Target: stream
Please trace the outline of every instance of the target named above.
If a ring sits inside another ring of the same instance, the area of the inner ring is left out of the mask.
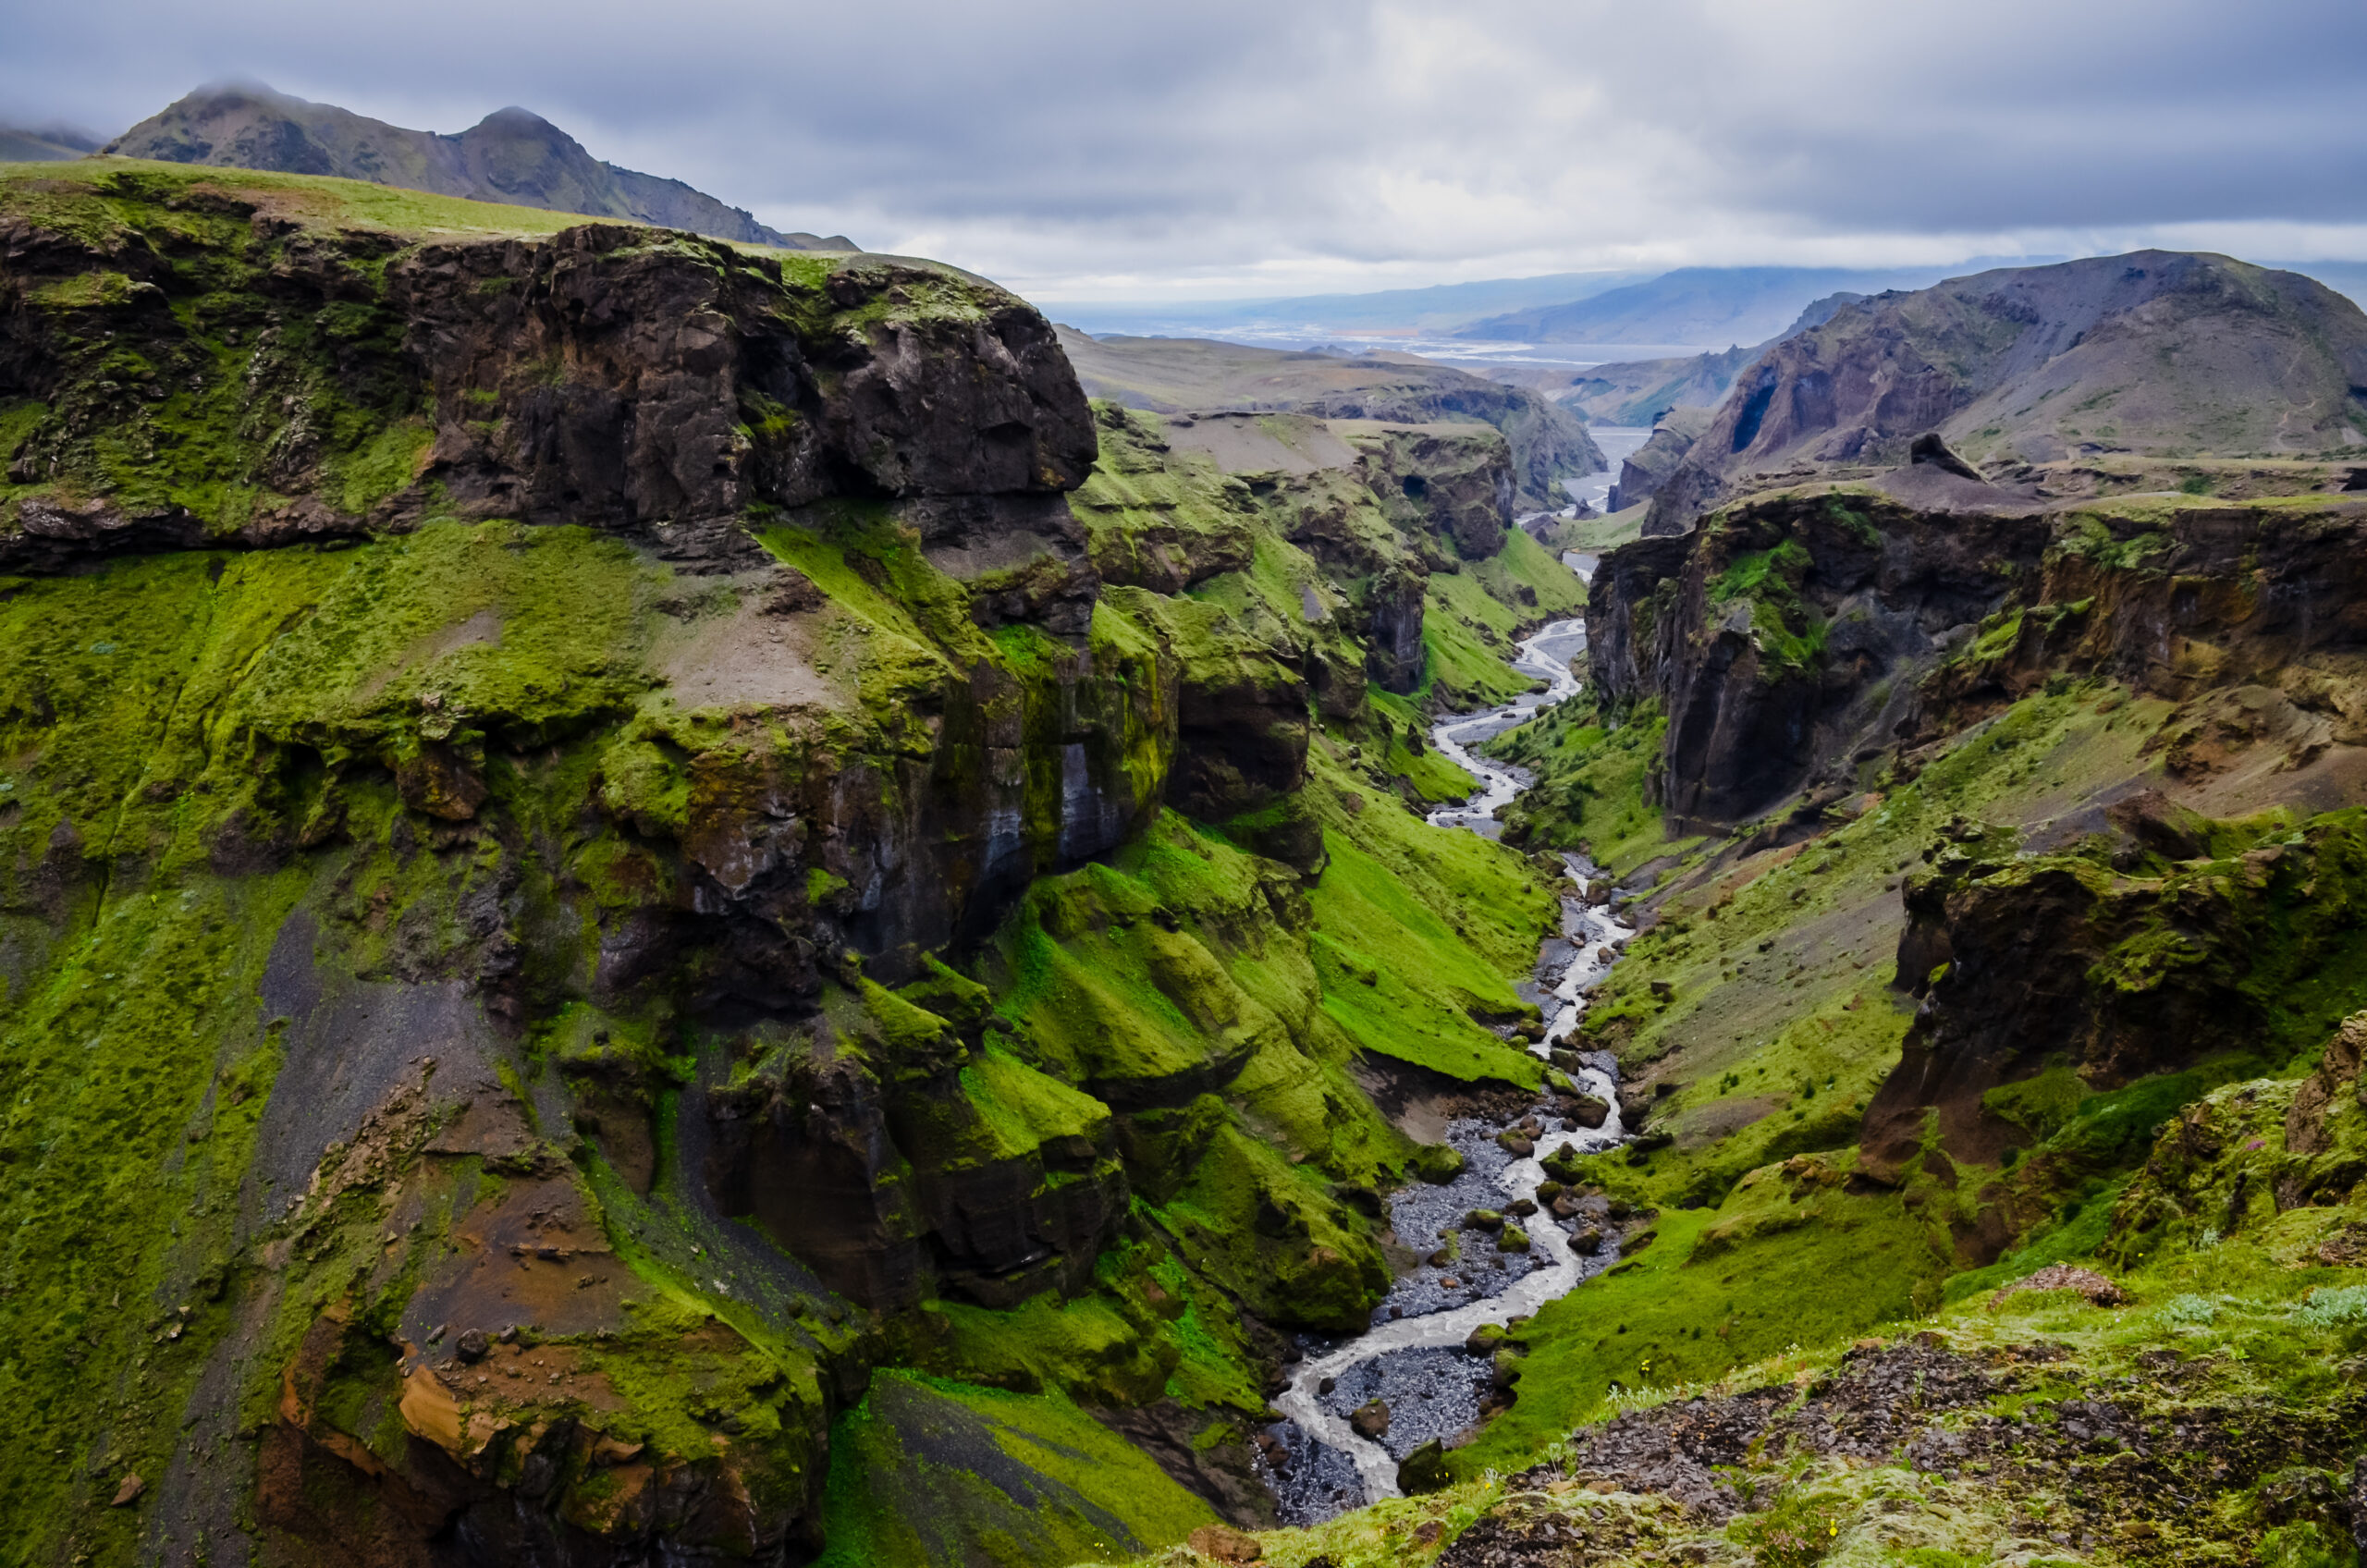
[[[1490,1358],[1464,1348],[1474,1329],[1527,1316],[1618,1261],[1617,1241],[1598,1197],[1511,1218],[1515,1205],[1536,1205],[1544,1159],[1566,1147],[1591,1153],[1623,1139],[1613,1055],[1587,1051],[1572,1081],[1609,1108],[1600,1127],[1586,1128],[1551,1089],[1527,1110],[1501,1121],[1473,1115],[1447,1123],[1444,1140],[1465,1155],[1465,1170],[1448,1184],[1412,1183],[1390,1198],[1392,1231],[1421,1261],[1393,1282],[1366,1333],[1342,1342],[1303,1338],[1286,1387],[1272,1402],[1286,1419],[1262,1440],[1263,1470],[1287,1524],[1311,1524],[1372,1501],[1398,1496],[1398,1463],[1431,1439],[1451,1440],[1478,1423],[1492,1388]],[[1433,726],[1433,744],[1481,782],[1472,798],[1429,813],[1429,823],[1498,837],[1496,813],[1533,782],[1526,771],[1472,754],[1470,748],[1577,692],[1570,662],[1586,648],[1582,620],[1553,621],[1522,643],[1513,668],[1548,682],[1548,689],[1479,713],[1448,716]],[[1545,1038],[1528,1048],[1543,1058],[1573,1038],[1590,990],[1608,972],[1632,931],[1605,905],[1588,905],[1584,895],[1601,871],[1582,856],[1565,851],[1561,934],[1542,944],[1534,981],[1521,990],[1548,1015]],[[1528,1251],[1499,1251],[1489,1230],[1465,1228],[1473,1209],[1503,1212],[1530,1237]],[[1374,1398],[1389,1406],[1387,1427],[1367,1437],[1351,1426],[1351,1415]],[[1500,1133],[1534,1127],[1534,1153],[1517,1157],[1498,1142]]]

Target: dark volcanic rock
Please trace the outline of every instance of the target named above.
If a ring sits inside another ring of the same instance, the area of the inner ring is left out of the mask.
[[[1657,699],[1669,719],[1658,790],[1677,822],[1726,825],[1804,789],[1830,788],[1820,808],[1853,789],[1857,764],[1880,752],[1956,729],[2063,673],[2103,675],[2177,702],[2253,682],[2271,688],[2201,712],[2167,740],[2173,771],[2209,770],[2242,746],[2271,740],[2301,762],[2329,742],[2367,736],[2353,713],[2367,713],[2339,653],[2358,642],[2356,606],[2367,598],[2367,512],[2331,496],[2311,521],[2249,507],[2182,507],[2165,521],[2113,518],[2109,508],[2054,512],[1927,464],[1920,470],[1973,494],[1966,507],[1908,508],[1879,495],[1771,497],[1733,507],[1715,531],[1639,540],[1605,557],[1591,587],[1588,618],[1593,682],[1614,706]],[[2117,541],[2144,536],[2150,550],[2138,563],[2116,559]]]
[[[222,534],[175,510],[105,496],[35,510],[0,541],[0,569],[35,571],[127,548],[282,543],[406,526],[427,512],[592,525],[647,542],[676,560],[714,563],[754,557],[740,521],[754,508],[800,508],[841,496],[896,502],[957,578],[1011,570],[1035,558],[1092,591],[1079,531],[1059,496],[1084,480],[1098,448],[1089,411],[1047,323],[1015,297],[918,263],[852,259],[815,287],[783,273],[778,261],[708,240],[594,224],[545,239],[438,242],[408,249],[377,235],[288,233],[260,218],[251,261],[270,265],[246,334],[262,479],[285,500]],[[0,326],[0,387],[56,406],[14,457],[21,479],[73,476],[87,468],[87,432],[108,421],[138,427],[143,405],[92,372],[88,346],[44,316],[15,312]],[[158,365],[202,374],[213,361],[168,301],[184,285],[168,266],[20,227],[0,236],[0,279],[20,289],[125,264],[160,278],[107,312],[116,344]],[[409,407],[424,415],[426,448],[394,493],[355,508],[337,476],[350,459],[319,412],[300,324],[333,307],[353,326],[326,372],[339,395],[397,416]]]
[[[1608,510],[1617,511],[1649,499],[1677,469],[1715,416],[1711,409],[1680,406],[1670,410],[1657,422],[1646,444],[1624,460],[1618,480],[1608,496]]]

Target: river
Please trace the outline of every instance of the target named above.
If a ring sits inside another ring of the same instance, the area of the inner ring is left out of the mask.
[[[1474,1329],[1529,1315],[1617,1261],[1617,1242],[1598,1198],[1563,1217],[1545,1207],[1515,1220],[1531,1239],[1528,1251],[1497,1251],[1491,1232],[1466,1227],[1468,1213],[1537,1204],[1543,1160],[1567,1146],[1584,1152],[1611,1147],[1623,1138],[1613,1060],[1609,1053],[1587,1052],[1573,1078],[1578,1089],[1609,1106],[1600,1127],[1588,1128],[1554,1093],[1508,1118],[1468,1116],[1448,1123],[1444,1138],[1465,1155],[1465,1170],[1447,1184],[1411,1183],[1389,1200],[1393,1239],[1421,1260],[1394,1282],[1366,1333],[1343,1342],[1303,1339],[1286,1387],[1272,1402],[1287,1421],[1271,1431],[1265,1473],[1288,1524],[1312,1523],[1371,1501],[1398,1496],[1399,1461],[1430,1439],[1452,1439],[1478,1422],[1490,1385],[1491,1361],[1464,1348]],[[1577,692],[1570,664],[1586,647],[1582,621],[1551,623],[1522,643],[1513,667],[1549,684],[1502,707],[1441,718],[1431,730],[1435,746],[1480,781],[1471,799],[1430,813],[1431,824],[1497,836],[1495,814],[1532,782],[1524,771],[1474,754],[1469,748]],[[1584,895],[1601,872],[1581,856],[1566,852],[1561,934],[1542,945],[1529,997],[1548,1014],[1545,1038],[1531,1048],[1539,1056],[1569,1047],[1590,990],[1607,972],[1633,930]],[[1374,1398],[1390,1407],[1387,1428],[1367,1438],[1350,1426],[1350,1415]],[[1518,1157],[1500,1144],[1499,1133],[1534,1121],[1534,1151]]]

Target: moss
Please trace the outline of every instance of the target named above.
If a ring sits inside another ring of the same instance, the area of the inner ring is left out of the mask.
[[[1659,763],[1667,721],[1652,704],[1624,714],[1607,714],[1589,692],[1582,692],[1482,744],[1483,753],[1527,768],[1537,778],[1531,789],[1503,814],[1505,840],[1525,847],[1584,849],[1617,878],[1669,850],[1662,811],[1650,798],[1650,781]]]
[[[1144,1456],[1059,1395],[1022,1395],[898,1372],[881,1372],[864,1401],[835,1423],[824,1520],[828,1564],[924,1565],[952,1562],[1014,1565],[1129,1555],[1174,1542],[1215,1515]]]

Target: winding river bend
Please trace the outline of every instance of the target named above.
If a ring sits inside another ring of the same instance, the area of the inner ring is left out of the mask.
[[[1543,1159],[1567,1147],[1586,1152],[1613,1146],[1624,1137],[1610,1053],[1582,1053],[1576,1085],[1609,1107],[1600,1127],[1586,1127],[1562,1097],[1549,1094],[1525,1113],[1500,1120],[1473,1115],[1447,1123],[1444,1138],[1466,1156],[1464,1172],[1444,1186],[1415,1182],[1391,1199],[1391,1230],[1420,1261],[1395,1281],[1366,1333],[1343,1342],[1306,1341],[1275,1405],[1287,1420],[1271,1433],[1268,1476],[1289,1523],[1310,1523],[1371,1501],[1398,1496],[1397,1465],[1411,1452],[1432,1439],[1450,1439],[1479,1420],[1492,1366],[1464,1348],[1474,1329],[1528,1315],[1617,1261],[1617,1244],[1599,1207],[1537,1206]],[[1481,782],[1471,799],[1430,813],[1431,824],[1498,836],[1497,812],[1534,781],[1524,771],[1473,754],[1468,749],[1577,692],[1570,663],[1586,646],[1582,621],[1554,621],[1521,643],[1513,668],[1548,681],[1548,689],[1484,712],[1446,717],[1433,727],[1433,744]],[[1549,1016],[1538,1056],[1568,1047],[1591,989],[1608,971],[1633,930],[1585,896],[1600,871],[1581,856],[1565,852],[1561,935],[1543,944],[1529,996]],[[1466,1225],[1475,1208],[1508,1214],[1525,1202],[1536,1212],[1515,1220],[1531,1239],[1527,1251],[1500,1251],[1493,1233]],[[1350,1417],[1376,1399],[1390,1409],[1384,1429],[1358,1431]],[[1533,1132],[1533,1152],[1515,1156],[1498,1137],[1514,1127]]]

